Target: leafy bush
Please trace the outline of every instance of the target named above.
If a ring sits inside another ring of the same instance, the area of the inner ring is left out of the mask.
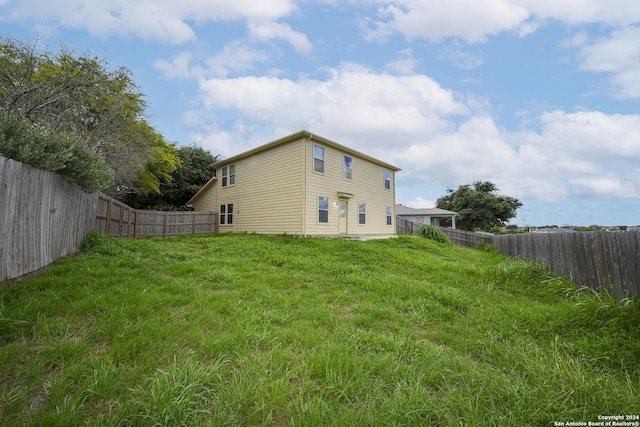
[[[500,254],[500,253],[496,246],[492,244],[484,242],[479,242],[475,247],[475,249],[494,254]]]
[[[111,184],[112,172],[103,157],[98,153],[90,149],[84,141],[70,133],[56,132],[34,125],[23,119],[13,119],[5,115],[0,115],[0,155],[45,170],[58,173],[70,182],[79,185],[89,193],[107,188]]]
[[[434,226],[428,225],[422,225],[419,230],[419,235],[428,239],[436,241],[442,243],[449,244],[450,240],[446,234],[439,228]]]
[[[105,255],[118,255],[123,253],[123,249],[114,238],[110,238],[96,231],[91,231],[80,244],[80,250],[83,252],[93,252]]]

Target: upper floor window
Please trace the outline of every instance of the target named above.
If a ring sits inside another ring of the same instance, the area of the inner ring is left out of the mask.
[[[349,180],[353,179],[352,178],[352,157],[344,155],[343,158],[343,178]]]
[[[235,164],[230,165],[222,167],[222,177],[221,186],[224,187],[232,185],[236,184],[235,183]]]
[[[358,223],[363,225],[366,224],[366,203],[364,202],[359,202],[358,209],[359,216],[358,217]]]
[[[323,196],[319,196],[318,203],[318,222],[321,223],[328,223],[329,219],[329,201],[328,197]]]
[[[313,148],[314,162],[314,171],[317,172],[324,173],[324,148],[320,146],[314,144]]]
[[[390,190],[391,186],[391,171],[386,169],[384,171],[384,188],[388,190]]]

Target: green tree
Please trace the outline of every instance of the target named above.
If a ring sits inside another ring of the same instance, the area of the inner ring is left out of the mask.
[[[517,209],[523,205],[520,201],[511,197],[496,194],[499,189],[490,181],[477,181],[470,185],[460,185],[457,190],[447,189],[448,194],[437,199],[435,207],[456,212],[460,215],[456,221],[458,227],[465,230],[481,229],[486,231],[498,227],[503,227],[508,220],[515,217]]]
[[[165,210],[186,210],[185,205],[201,187],[209,181],[213,175],[214,171],[212,164],[218,160],[220,156],[214,156],[208,151],[196,146],[184,146],[177,149],[180,164],[170,176],[171,179],[161,184],[157,193],[133,193],[126,196],[123,201],[136,209]]]
[[[4,37],[0,42],[0,111],[12,120],[25,119],[35,126],[48,129],[53,132],[72,133],[90,149],[100,154],[112,170],[112,184],[107,192],[119,197],[131,192],[141,191],[146,193],[159,191],[159,184],[169,178],[179,162],[175,148],[170,144],[144,120],[146,105],[127,68],[110,69],[105,61],[94,57],[80,56],[65,50],[58,54],[37,52],[35,47]]]

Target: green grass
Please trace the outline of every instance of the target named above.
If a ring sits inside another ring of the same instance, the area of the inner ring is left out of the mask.
[[[493,251],[466,249],[411,236],[365,242],[345,240],[238,234],[120,240],[91,236],[78,256],[62,259],[35,277],[0,289],[0,425],[105,426],[191,425],[338,426],[454,426],[479,425],[548,426],[560,421],[597,421],[599,415],[640,413],[640,310],[637,300],[615,301],[603,295],[575,289],[537,264],[503,257]]]

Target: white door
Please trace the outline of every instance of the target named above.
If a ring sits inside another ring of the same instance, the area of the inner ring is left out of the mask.
[[[342,234],[348,234],[347,208],[347,201],[343,200],[339,201],[339,233]]]

